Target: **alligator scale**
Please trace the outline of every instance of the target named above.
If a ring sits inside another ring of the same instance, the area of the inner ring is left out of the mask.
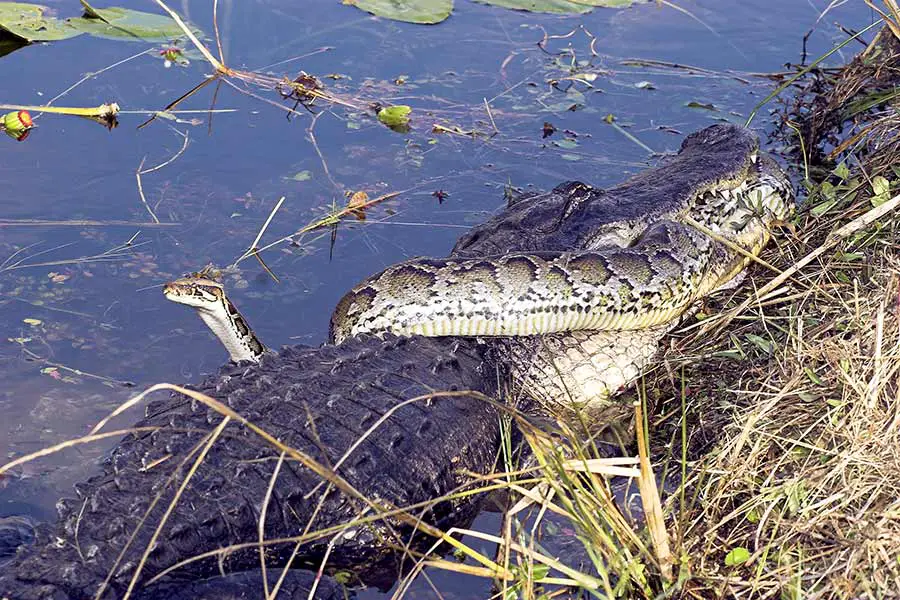
[[[172,598],[262,597],[261,559],[267,564],[269,590],[289,564],[279,597],[306,598],[316,570],[327,554],[327,569],[348,568],[369,584],[390,585],[402,559],[391,547],[431,543],[415,520],[437,528],[466,525],[479,510],[479,494],[453,500],[435,500],[474,486],[472,475],[494,471],[501,438],[497,406],[485,397],[503,398],[502,382],[511,380],[546,410],[564,403],[567,392],[595,407],[635,376],[651,358],[658,340],[697,298],[730,282],[769,239],[772,224],[791,213],[794,198],[783,174],[768,157],[759,154],[755,135],[732,125],[716,125],[687,137],[678,155],[608,191],[573,182],[513,201],[500,215],[460,238],[449,259],[418,259],[392,267],[357,286],[340,303],[331,323],[337,345],[264,352],[262,345],[228,347],[235,359],[256,348],[259,364],[231,363],[194,388],[214,397],[306,458],[286,458],[245,426],[230,422],[212,444],[209,433],[221,424],[221,415],[181,395],[151,403],[137,427],[154,429],[125,437],[110,454],[100,473],[77,488],[78,498],[60,501],[58,522],[39,529],[38,539],[0,572],[0,596],[13,599]],[[332,465],[342,485],[327,486],[309,465]],[[209,450],[172,509],[170,503],[206,443]],[[319,583],[316,598],[343,598],[338,586],[326,578]],[[379,514],[408,506],[411,518]],[[248,327],[229,333],[245,341],[253,335]],[[571,379],[560,381],[559,372],[571,372]]]

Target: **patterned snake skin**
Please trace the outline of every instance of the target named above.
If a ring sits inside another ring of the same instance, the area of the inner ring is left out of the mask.
[[[331,337],[334,344],[361,333],[389,332],[400,335],[452,336],[542,336],[542,340],[514,337],[506,345],[513,375],[531,396],[584,406],[603,405],[611,393],[630,382],[655,352],[659,340],[696,300],[732,282],[769,240],[773,225],[791,214],[795,205],[792,187],[783,172],[769,157],[760,155],[754,134],[733,125],[716,125],[689,137],[680,154],[664,167],[676,174],[685,149],[706,146],[711,156],[724,155],[727,165],[713,177],[693,182],[692,190],[667,198],[665,180],[659,180],[657,202],[640,215],[624,205],[628,193],[617,194],[622,200],[609,202],[607,218],[590,220],[592,229],[559,236],[561,248],[581,250],[551,252],[522,250],[494,256],[455,256],[443,259],[418,258],[395,265],[359,284],[341,299],[331,319]],[[647,183],[639,176],[608,193],[636,189],[648,196]]]

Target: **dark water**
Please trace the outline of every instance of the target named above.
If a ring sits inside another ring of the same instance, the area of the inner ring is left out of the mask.
[[[305,113],[288,121],[283,111],[223,85],[215,107],[237,111],[215,116],[209,133],[205,114],[181,115],[197,124],[160,120],[138,131],[141,114],[123,114],[115,131],[74,118],[45,115],[25,143],[0,138],[0,450],[2,461],[82,434],[132,393],[153,383],[193,381],[217,368],[227,356],[191,311],[163,300],[159,285],[211,262],[226,267],[243,253],[281,195],[287,199],[263,238],[263,244],[288,235],[346,201],[344,193],[363,190],[373,197],[395,190],[402,194],[368,212],[366,221],[341,224],[332,249],[328,232],[304,236],[299,245],[278,244],[263,256],[280,281],[276,283],[253,259],[242,261],[226,278],[232,297],[268,345],[323,342],[331,307],[352,284],[391,263],[414,255],[444,255],[461,232],[502,207],[504,184],[547,189],[568,178],[607,186],[648,165],[647,145],[657,153],[677,149],[683,135],[720,119],[742,122],[774,84],[758,74],[778,72],[801,59],[802,38],[828,3],[823,0],[678,1],[691,15],[654,4],[571,17],[519,13],[458,0],[454,15],[441,26],[421,27],[376,19],[334,0],[220,0],[220,27],[229,66],[294,77],[301,67],[344,97],[410,104],[423,122],[432,110],[434,122],[491,132],[485,99],[499,133],[491,138],[432,134],[422,125],[407,134],[393,133],[369,117],[336,107],[321,111],[312,130],[319,150],[310,141],[311,116]],[[153,47],[84,37],[25,48],[0,59],[0,103],[42,104],[84,76]],[[78,86],[55,104],[87,107],[114,100],[126,111],[161,108],[200,81],[210,70],[199,58],[188,67],[165,69],[156,49]],[[9,501],[45,515],[109,446],[98,444],[71,449],[25,466],[24,473],[39,492]],[[808,41],[810,56],[817,56],[845,37],[836,24],[859,29],[873,17],[859,2],[825,14]],[[181,148],[184,134],[190,138],[186,151],[171,164],[142,178],[146,200],[165,226],[117,225],[151,221],[137,191],[135,170],[167,161]],[[211,1],[185,1],[171,5],[211,33]],[[473,582],[438,573],[434,581],[447,596],[465,597]],[[211,85],[179,107],[205,111],[212,99]],[[563,36],[581,25],[596,37],[591,56],[591,38],[580,29],[567,39],[549,39],[545,52],[536,45],[545,36]],[[630,57],[692,66],[698,69],[627,64]],[[568,87],[573,65],[596,79]],[[609,113],[641,144],[603,121]],[[69,222],[46,226],[9,223],[31,219]],[[830,61],[837,65],[862,46],[851,45]],[[553,137],[541,139],[545,120],[558,128]],[[754,126],[766,128],[770,106],[762,110]],[[122,3],[153,11],[153,2]],[[438,189],[449,194],[441,204],[433,194]],[[277,103],[277,94],[252,89]],[[273,68],[265,66],[309,54]]]

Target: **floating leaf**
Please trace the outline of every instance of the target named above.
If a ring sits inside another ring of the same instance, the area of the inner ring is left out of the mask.
[[[412,23],[429,24],[439,23],[449,16],[453,8],[453,0],[343,0],[344,4],[352,5],[378,16]],[[480,3],[518,10],[534,12],[569,14],[577,14],[589,12],[596,7],[622,8],[647,0],[474,0]]]
[[[23,321],[26,324],[33,326],[38,326],[42,324],[42,321],[38,319],[32,318],[24,318]]]
[[[395,105],[380,109],[377,115],[380,122],[393,129],[402,129],[408,126],[409,122],[409,116],[411,112],[411,107],[404,105]]]
[[[129,40],[155,42],[183,37],[185,33],[181,29],[170,17],[158,14],[142,12],[120,7],[98,8],[93,7],[82,0],[85,13],[83,17],[67,19],[67,23],[77,30],[96,36],[119,40]],[[194,33],[202,33],[195,28]]]
[[[572,14],[577,14],[589,12],[597,7],[616,8],[623,8],[645,0],[474,0],[480,3],[499,6],[516,10],[534,12]]]
[[[745,547],[736,547],[727,553],[725,560],[725,564],[728,566],[733,566],[741,564],[750,559],[750,553]]]
[[[369,195],[364,191],[357,191],[350,196],[347,206],[348,211],[358,219],[361,221],[365,220],[365,209],[369,203]]]
[[[476,2],[517,10],[546,13],[577,14],[593,11],[594,5],[584,2],[577,2],[566,0],[476,0]]]
[[[160,41],[183,37],[183,32],[177,24],[167,16],[117,7],[96,8],[82,0],[83,16],[63,20],[47,16],[48,7],[35,4],[8,2],[0,2],[0,28],[25,41],[56,41],[73,37],[86,33],[96,36],[121,40]],[[194,28],[195,33],[202,34],[199,30]]]
[[[434,24],[439,23],[449,17],[453,7],[453,0],[344,0],[344,4],[353,5],[365,11],[381,17],[412,23],[425,24]]]
[[[83,33],[77,29],[70,26],[67,22],[53,17],[45,16],[45,12],[51,10],[44,6],[32,4],[9,2],[0,2],[0,30],[4,30],[19,38],[29,42],[42,41],[54,41],[74,37]]]
[[[574,3],[590,5],[594,7],[613,8],[625,8],[638,3],[642,3],[648,0],[569,0]]]
[[[718,111],[718,108],[714,104],[710,103],[703,103],[695,101],[689,101],[685,106],[689,108],[694,108],[707,110],[712,111]]]
[[[297,173],[291,177],[292,180],[300,182],[306,181],[311,179],[312,175],[309,170],[305,170]]]
[[[516,10],[522,10],[532,12],[576,14],[589,12],[597,7],[614,8],[624,8],[645,0],[474,0],[480,3],[499,6]]]

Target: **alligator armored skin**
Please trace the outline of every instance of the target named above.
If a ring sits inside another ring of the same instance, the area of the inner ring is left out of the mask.
[[[252,367],[230,365],[196,388],[218,399],[286,444],[325,464],[335,465],[347,449],[397,403],[438,390],[466,389],[493,393],[478,345],[423,338],[362,338],[346,344],[315,349],[290,347]],[[147,525],[139,529],[103,598],[121,597],[174,492],[192,461],[181,463],[223,417],[202,404],[177,398],[151,404],[139,427],[160,427],[159,431],[128,436],[114,449],[101,474],[78,488],[80,498],[60,502],[60,522],[55,531],[40,532],[39,550],[10,567],[16,578],[0,577],[0,591],[13,598],[92,598],[145,513]],[[338,470],[348,483],[368,496],[381,498],[401,507],[423,502],[461,486],[467,479],[459,470],[483,472],[493,464],[500,437],[497,415],[490,404],[467,395],[411,403],[401,406],[356,449]],[[167,524],[164,535],[148,555],[142,571],[142,582],[179,560],[232,543],[257,541],[259,513],[279,454],[250,429],[234,424],[225,430],[191,480]],[[322,480],[296,461],[286,460],[280,471],[266,512],[266,538],[280,538],[339,525],[362,513],[365,505],[335,491],[328,492],[315,517],[311,517],[326,488],[307,496]],[[383,559],[390,558],[380,537],[391,535],[384,526],[341,532],[328,564],[336,567],[368,564],[374,572],[384,571]],[[443,502],[420,515],[434,525],[468,522],[478,509],[477,502]],[[227,573],[259,566],[257,549],[247,549],[227,555],[222,566]],[[301,563],[316,567],[335,532],[302,547]],[[211,559],[192,564],[178,576],[194,579],[217,575],[220,564]],[[279,544],[266,553],[269,566],[286,563],[294,544]],[[172,457],[150,470],[143,467],[167,457]],[[146,513],[159,491],[162,498]],[[173,469],[179,474],[166,486]],[[170,597],[161,591],[151,597]]]
[[[136,427],[156,429],[127,436],[113,449],[98,475],[77,487],[77,498],[60,501],[58,523],[39,527],[36,543],[21,550],[0,575],[0,597],[19,600],[121,598],[134,580],[134,598],[262,598],[258,524],[265,505],[265,540],[273,540],[331,527],[328,534],[295,547],[294,543],[269,543],[265,555],[271,585],[294,556],[284,598],[305,598],[312,580],[306,569],[317,569],[328,549],[328,568],[350,568],[367,583],[386,586],[396,577],[402,556],[391,548],[432,539],[396,517],[342,530],[341,526],[357,517],[374,515],[375,510],[353,494],[326,486],[319,475],[292,458],[279,459],[280,453],[242,423],[230,422],[211,446],[170,514],[165,511],[222,415],[181,395],[151,403]],[[424,523],[441,528],[466,525],[480,509],[480,495],[435,503],[431,500],[472,486],[472,475],[494,471],[501,439],[499,409],[479,395],[497,397],[506,378],[502,362],[504,339],[393,337],[355,337],[339,346],[287,347],[252,366],[230,364],[194,388],[223,403],[288,446],[337,471],[347,485],[384,506],[424,506],[411,512]],[[456,256],[484,256],[512,252],[588,247],[622,232],[602,230],[604,222],[635,223],[694,193],[698,185],[726,177],[754,146],[755,136],[737,127],[718,125],[688,137],[678,156],[606,192],[572,181],[549,192],[516,198],[501,214],[461,238],[452,252]],[[241,543],[241,548],[188,563],[150,582],[180,560]],[[325,578],[316,598],[342,598],[335,584]],[[430,392],[468,392],[406,402]]]

